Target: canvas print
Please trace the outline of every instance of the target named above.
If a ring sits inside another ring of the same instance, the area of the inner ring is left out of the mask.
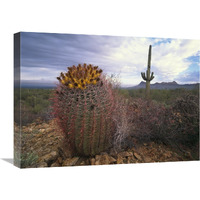
[[[178,39],[91,35],[23,32],[14,34],[14,165],[21,168],[57,167],[72,166],[125,164],[199,160],[199,94],[200,40]]]

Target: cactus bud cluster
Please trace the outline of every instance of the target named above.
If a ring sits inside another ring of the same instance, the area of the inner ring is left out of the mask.
[[[66,86],[70,89],[76,88],[85,89],[86,89],[87,85],[94,84],[92,85],[96,85],[99,80],[100,82],[100,76],[102,72],[102,71],[100,68],[98,71],[98,66],[92,66],[91,64],[87,65],[88,64],[84,64],[82,65],[80,64],[76,67],[74,64],[72,67],[68,67],[68,72],[66,73],[61,72],[60,76],[58,77],[57,78],[61,84]]]

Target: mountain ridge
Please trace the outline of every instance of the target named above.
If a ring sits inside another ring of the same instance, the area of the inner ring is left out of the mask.
[[[153,84],[150,85],[151,89],[177,89],[181,88],[188,89],[192,89],[199,88],[200,83],[188,84],[179,84],[175,81],[171,81],[173,82],[160,82],[162,83],[157,82]],[[125,89],[137,89],[144,88],[146,87],[146,83],[143,81],[142,81],[137,85],[132,87],[128,87]]]

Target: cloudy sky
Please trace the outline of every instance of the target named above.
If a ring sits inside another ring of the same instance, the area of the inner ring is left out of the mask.
[[[151,71],[154,71],[155,77],[151,83],[160,82],[165,82],[176,81],[180,84],[199,82],[200,56],[200,40],[167,39],[157,38],[146,38],[132,37],[110,36],[87,35],[69,34],[35,33],[21,32],[21,77],[22,83],[42,84],[44,83],[55,84],[61,71],[65,72],[68,66],[76,65],[80,63],[85,63],[99,66],[103,71],[109,75],[114,74],[119,75],[122,86],[131,86],[139,84],[142,80],[140,73],[146,71],[149,45],[152,45],[152,52]]]

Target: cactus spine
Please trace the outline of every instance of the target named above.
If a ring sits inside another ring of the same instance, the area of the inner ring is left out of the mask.
[[[154,72],[151,72],[150,74],[151,60],[151,48],[152,48],[150,44],[149,48],[148,59],[148,64],[146,72],[146,74],[145,76],[145,72],[141,72],[141,75],[144,81],[145,79],[146,83],[146,99],[149,99],[150,97],[150,81],[153,80],[154,76]]]
[[[102,70],[95,66],[85,64],[81,65],[80,64],[77,66],[69,67],[67,73],[61,73],[57,79],[59,80],[59,84],[56,89],[53,100],[53,104],[54,114],[61,128],[66,139],[66,146],[68,146],[74,154],[86,156],[95,155],[105,150],[109,147],[111,141],[114,125],[112,121],[112,115],[114,107],[114,95],[112,85],[106,77],[102,74]]]

